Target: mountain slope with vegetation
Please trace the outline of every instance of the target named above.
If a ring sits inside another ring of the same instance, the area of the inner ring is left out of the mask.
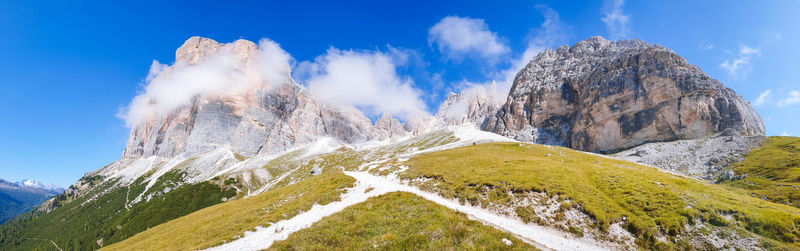
[[[770,248],[774,247],[797,248],[800,231],[800,209],[764,201],[725,187],[669,174],[653,168],[560,147],[512,143],[499,143],[465,147],[418,156],[408,162],[409,169],[400,175],[405,179],[416,180],[419,186],[462,201],[512,213],[526,221],[561,227],[579,236],[593,234],[601,239],[617,223],[634,236],[636,246],[657,249],[668,247],[683,249],[692,246],[706,246],[712,249],[730,247],[731,243],[715,247],[715,235],[725,235],[737,244],[749,239],[752,243],[739,248]],[[548,215],[545,210],[537,210],[537,205],[545,205],[555,202],[557,210]],[[577,224],[580,220],[567,217],[570,212],[589,215],[584,223]],[[584,229],[569,229],[577,225],[584,225]]]
[[[129,239],[108,247],[113,250],[156,249],[172,250],[205,248],[236,239],[255,226],[266,226],[306,210],[292,206],[276,205],[274,201],[286,197],[304,187],[325,187],[333,181],[347,178],[336,170],[341,169],[398,177],[410,184],[468,205],[476,205],[499,215],[534,225],[545,226],[568,237],[594,241],[603,246],[616,249],[718,249],[727,248],[796,250],[800,223],[800,209],[762,200],[725,185],[716,185],[663,172],[655,168],[565,148],[508,142],[468,145],[457,148],[418,152],[407,158],[389,157],[366,164],[365,160],[351,155],[352,162],[340,162],[323,170],[321,175],[298,176],[294,183],[267,191],[258,195],[213,206],[143,232]],[[414,245],[431,248],[442,244],[436,241],[415,242],[412,236],[393,237],[376,223],[385,221],[398,231],[410,231],[412,222],[397,221],[416,212],[414,208],[402,208],[404,204],[420,200],[412,195],[382,195],[325,218],[308,228],[290,235],[287,241],[276,242],[274,248],[320,248],[351,244],[354,249],[368,244],[392,247],[410,247]],[[442,229],[439,235],[456,245],[468,245],[471,239]],[[354,152],[338,151],[318,157],[342,160]],[[408,218],[423,220],[443,229],[449,226],[434,218],[420,219],[422,216]],[[364,227],[353,233],[351,225],[335,223],[348,219]],[[317,193],[313,190],[283,202],[289,205],[302,198]],[[396,205],[401,214],[384,208],[385,203]],[[372,221],[358,218],[362,214],[375,214]],[[238,223],[242,217],[252,219],[246,224]],[[331,237],[320,242],[319,235]],[[178,237],[164,239],[165,234]],[[323,205],[332,200],[317,203]],[[288,211],[293,213],[276,215]]]
[[[722,182],[730,186],[743,189],[755,197],[800,208],[800,137],[771,136],[766,138],[761,145],[744,156],[744,160],[732,166],[735,176],[730,180]]]
[[[145,202],[134,204],[130,203],[131,195],[143,192],[145,185],[141,178],[131,184],[117,187],[116,180],[111,180],[95,185],[89,193],[68,202],[62,202],[67,196],[60,196],[55,199],[54,204],[64,204],[49,211],[35,210],[20,216],[0,227],[0,249],[16,249],[31,250],[37,248],[51,247],[51,242],[70,250],[94,250],[106,245],[128,238],[134,234],[167,221],[208,206],[222,202],[224,198],[234,197],[235,193],[232,189],[224,189],[214,183],[206,182],[182,186],[168,193]],[[175,173],[160,177],[158,185],[178,181],[181,175]],[[84,177],[84,179],[98,179],[93,177]]]

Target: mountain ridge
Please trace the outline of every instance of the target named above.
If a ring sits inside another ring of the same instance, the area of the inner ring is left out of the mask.
[[[16,182],[10,182],[0,178],[0,224],[16,216],[34,208],[55,195],[62,193],[66,189],[51,185],[43,185],[38,181],[30,179],[23,180]]]

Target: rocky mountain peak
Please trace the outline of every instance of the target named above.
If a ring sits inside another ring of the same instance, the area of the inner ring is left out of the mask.
[[[263,153],[281,152],[297,145],[310,143],[322,137],[331,137],[346,143],[362,141],[373,138],[371,121],[354,107],[333,105],[318,101],[306,89],[289,78],[285,83],[269,83],[265,85],[257,85],[254,89],[227,95],[199,95],[194,97],[191,103],[180,107],[167,114],[153,117],[138,124],[133,127],[123,157],[140,157],[153,156],[170,157],[182,154],[194,155],[223,147],[229,147],[231,151],[244,155]],[[239,67],[252,67],[256,57],[264,57],[256,44],[246,40],[240,40],[225,44],[207,38],[191,37],[176,52],[176,63],[164,70],[162,74],[171,74],[175,68],[199,64],[211,59],[223,51],[233,54],[238,61],[243,62]]]
[[[750,106],[748,102],[669,49],[637,40],[611,41],[598,37],[593,37],[569,47],[563,45],[555,50],[547,50],[534,57],[528,65],[517,74],[507,101],[487,123],[484,129],[525,141],[561,145],[587,151],[613,151],[639,145],[648,142],[696,138],[728,130],[740,135],[763,135],[765,131],[761,118]]]
[[[375,123],[372,129],[372,133],[374,138],[379,139],[396,139],[404,137],[409,135],[410,133],[404,129],[404,124],[397,119],[385,113],[375,122]]]
[[[36,192],[41,193],[55,193],[63,191],[64,189],[52,184],[44,184],[37,180],[27,179],[16,182],[10,182],[0,178],[0,190],[23,190]]]
[[[480,127],[484,125],[488,119],[495,113],[501,104],[501,102],[488,93],[489,90],[482,86],[477,86],[458,93],[449,93],[447,97],[440,106],[435,116],[438,120],[442,121],[445,125],[455,125],[467,123],[471,123]],[[494,88],[495,84],[493,80],[493,84],[488,88]]]
[[[258,49],[258,46],[254,43],[248,40],[240,39],[234,42],[227,44],[220,43],[212,39],[195,36],[185,41],[184,44],[177,49],[175,55],[175,60],[176,64],[193,65],[209,59],[213,55],[217,53],[222,48],[226,48],[232,50],[237,59],[243,61],[252,61],[252,57]]]

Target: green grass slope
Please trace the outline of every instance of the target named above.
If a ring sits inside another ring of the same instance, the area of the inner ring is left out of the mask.
[[[513,200],[526,191],[544,192],[550,197],[556,197],[573,202],[561,206],[565,208],[578,208],[594,219],[593,229],[605,233],[612,223],[623,222],[626,229],[635,235],[637,245],[641,248],[656,249],[691,249],[697,247],[696,237],[709,234],[708,229],[730,229],[728,233],[760,236],[760,247],[795,249],[800,248],[797,237],[800,233],[800,209],[768,202],[723,187],[665,173],[653,168],[560,147],[513,143],[493,143],[448,150],[416,156],[407,162],[409,169],[400,175],[405,179],[427,180],[417,184],[424,188],[475,205],[507,205],[513,207]],[[527,206],[517,206],[514,210],[521,219],[536,222]],[[701,228],[688,228],[699,223]]]
[[[125,239],[149,228],[200,209],[222,202],[222,198],[235,196],[235,191],[231,189],[224,189],[213,183],[205,182],[181,186],[164,195],[156,197],[147,202],[142,202],[126,207],[129,201],[144,191],[145,185],[142,178],[127,186],[113,186],[114,180],[96,185],[90,193],[63,203],[59,207],[48,213],[33,211],[13,219],[0,227],[0,250],[17,250],[50,249],[55,248],[51,242],[66,250],[96,250],[102,246]],[[182,175],[174,171],[159,178],[151,191],[160,191],[168,185],[180,182]]]
[[[411,193],[394,192],[372,198],[362,203],[349,207],[342,211],[324,218],[310,227],[290,235],[288,239],[274,243],[270,250],[364,250],[368,249],[391,250],[535,250],[535,248],[509,234],[475,221],[469,220],[467,216],[426,200]],[[510,246],[503,243],[504,238],[513,242]]]
[[[784,137],[775,136],[767,137],[762,145],[747,154],[742,162],[735,164],[732,168],[737,176],[742,178],[722,183],[734,187],[743,189],[754,197],[763,198],[767,200],[800,208],[800,137]]]
[[[355,180],[339,171],[331,170],[296,183],[265,192],[252,197],[235,200],[209,207],[149,229],[123,241],[104,248],[103,250],[196,250],[216,246],[232,240],[246,231],[274,222],[289,218],[297,214],[308,210],[315,204],[323,205],[339,199],[340,194],[347,188],[352,186]]]

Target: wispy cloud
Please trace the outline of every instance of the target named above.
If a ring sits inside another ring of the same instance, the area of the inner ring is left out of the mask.
[[[753,56],[760,56],[760,49],[752,47],[745,45],[740,45],[738,52],[733,59],[729,59],[724,61],[719,66],[724,69],[728,73],[730,77],[738,79],[745,79],[751,70],[750,61]],[[730,55],[734,53],[727,51]]]
[[[487,77],[494,80],[483,82],[473,82],[464,80],[456,84],[455,87],[461,94],[468,97],[474,95],[486,95],[493,98],[495,102],[504,102],[513,83],[516,74],[522,69],[539,53],[558,44],[567,42],[566,28],[560,20],[558,13],[552,9],[544,5],[537,5],[536,8],[542,13],[544,20],[540,26],[532,30],[528,37],[528,44],[524,52],[516,57],[509,57],[503,64],[508,67],[487,73]],[[461,99],[462,103],[452,104],[448,113],[439,115],[451,118],[457,118],[466,115],[469,99]]]
[[[777,105],[780,107],[783,107],[800,103],[800,91],[794,90],[789,92],[788,97],[785,98],[779,101],[778,101]]]
[[[753,106],[761,106],[771,101],[771,95],[772,91],[771,89],[767,89],[758,96],[753,102]]]
[[[792,136],[792,134],[786,131],[784,131],[779,135],[782,136]]]
[[[602,21],[605,23],[608,33],[611,39],[621,39],[628,38],[630,31],[628,27],[628,23],[630,19],[630,15],[625,14],[622,9],[624,4],[624,0],[606,0],[602,11],[603,15]]]
[[[447,58],[458,60],[467,57],[473,56],[494,61],[500,56],[507,54],[510,50],[506,44],[502,42],[495,32],[491,31],[483,19],[453,16],[447,16],[440,21],[428,30],[428,41],[430,45],[436,44],[440,52],[444,54]]]
[[[425,104],[421,98],[422,92],[415,88],[412,79],[398,75],[397,66],[408,61],[409,55],[402,51],[390,47],[389,52],[375,51],[364,51],[342,50],[331,48],[323,55],[318,57],[312,62],[302,62],[298,67],[298,71],[307,75],[307,85],[312,94],[328,102],[343,104],[354,105],[369,116],[376,116],[386,113],[406,120],[428,115]]]
[[[739,53],[743,55],[760,55],[760,51],[759,49],[744,45],[740,45],[740,48]]]
[[[714,48],[714,44],[711,43],[707,41],[702,41],[702,42],[698,44],[698,48],[701,50],[705,51],[710,50]]]
[[[162,115],[171,112],[177,108],[189,104],[194,96],[225,96],[238,95],[256,88],[274,86],[287,82],[290,77],[290,63],[293,59],[276,43],[267,39],[262,39],[259,43],[258,49],[253,58],[253,64],[247,64],[238,58],[231,44],[224,45],[218,49],[208,59],[192,65],[180,64],[169,66],[154,60],[145,79],[143,91],[133,98],[129,105],[121,109],[117,115],[125,121],[127,126],[134,126],[152,116]]]
[[[499,90],[503,91],[502,95],[506,96],[509,90],[517,73],[521,70],[538,54],[548,48],[552,48],[567,41],[566,29],[565,25],[561,22],[559,14],[550,7],[543,5],[537,5],[536,8],[542,13],[544,20],[540,26],[532,33],[525,51],[517,58],[511,60],[510,67],[495,75],[500,82]]]

